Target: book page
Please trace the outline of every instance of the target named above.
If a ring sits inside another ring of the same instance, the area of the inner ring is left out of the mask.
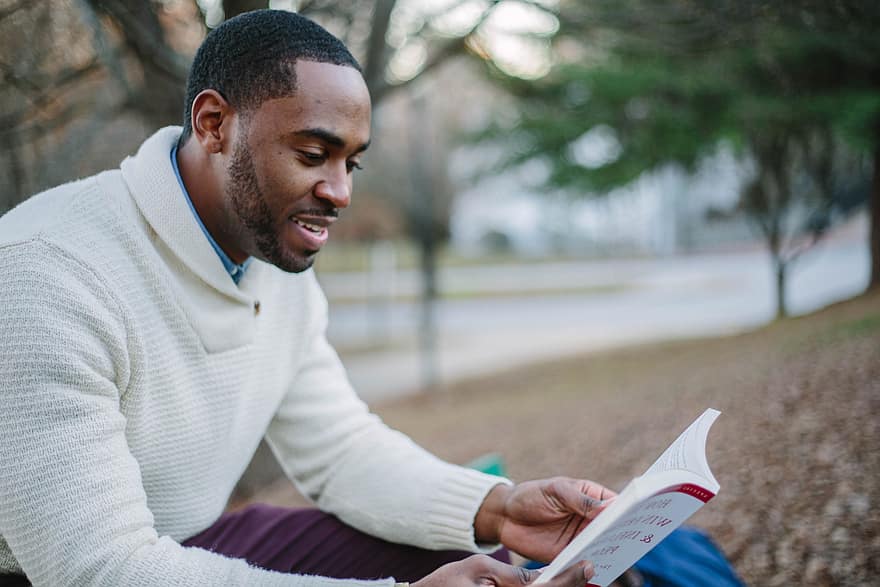
[[[686,519],[701,507],[704,501],[690,494],[673,490],[660,493],[637,504],[599,536],[576,560],[591,560],[595,567],[595,574],[588,587],[606,587],[634,563],[665,538]],[[702,489],[697,487],[690,491]]]
[[[691,471],[705,477],[714,488],[712,492],[717,492],[718,483],[712,474],[706,461],[705,452],[706,441],[709,429],[720,414],[718,410],[709,408],[686,429],[679,436],[661,455],[649,468],[644,475],[648,475],[660,472],[678,469]]]
[[[533,584],[543,584],[579,560],[592,560],[596,569],[596,575],[589,585],[599,587],[607,585],[632,565],[717,493],[719,486],[706,463],[705,446],[709,428],[720,413],[713,409],[707,409],[663,453],[646,473],[630,482],[611,504],[594,519],[552,562]]]
[[[703,481],[699,476],[685,471],[677,470],[660,474],[649,480],[639,477],[630,483],[607,510],[603,511],[594,521],[561,552],[533,584],[537,585],[543,583],[580,560],[590,560],[595,564],[596,574],[589,585],[602,586],[610,583],[715,495],[699,484]]]

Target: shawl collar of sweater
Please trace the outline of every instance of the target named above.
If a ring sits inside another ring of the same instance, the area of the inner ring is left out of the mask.
[[[158,131],[144,142],[135,156],[126,158],[121,165],[122,176],[137,207],[158,238],[157,250],[171,271],[180,302],[191,323],[209,352],[220,352],[248,344],[253,340],[260,288],[274,268],[255,259],[239,285],[235,284],[196,221],[181,190],[170,160],[171,149],[181,133],[181,127],[167,127]]]

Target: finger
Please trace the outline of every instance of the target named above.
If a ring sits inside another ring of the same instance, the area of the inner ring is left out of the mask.
[[[506,564],[491,558],[486,563],[492,567],[488,571],[493,583],[498,587],[522,587],[537,579],[540,575],[540,571],[527,569],[522,567]]]
[[[617,493],[602,485],[588,480],[581,480],[582,490],[585,493],[604,502],[617,496]]]
[[[593,519],[601,510],[604,504],[600,497],[604,492],[609,497],[614,493],[599,485],[588,481],[565,480],[556,486],[558,501],[565,507],[568,512],[576,514],[588,519]]]
[[[545,584],[549,587],[584,587],[584,583],[592,578],[595,573],[593,563],[589,561],[582,561],[573,565]]]

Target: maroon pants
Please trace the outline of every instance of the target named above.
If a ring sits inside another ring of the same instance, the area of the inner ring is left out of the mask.
[[[283,572],[317,575],[338,578],[371,579],[393,577],[398,581],[416,581],[447,563],[463,559],[472,553],[462,551],[433,551],[392,543],[363,533],[344,524],[335,517],[315,509],[290,509],[257,504],[240,511],[225,514],[209,528],[184,542],[184,546],[194,546],[236,558],[242,558],[255,566]],[[504,549],[492,555],[505,562],[510,562],[509,553]]]
[[[398,581],[416,581],[444,564],[465,558],[472,553],[461,551],[432,551],[388,542],[363,533],[344,524],[335,517],[315,509],[290,509],[258,504],[235,512],[224,514],[212,526],[184,542],[185,546],[201,548],[231,557],[244,559],[254,566],[282,572],[318,575],[336,578],[371,579],[393,577]],[[0,576],[0,586],[30,585],[23,577]],[[492,555],[497,559],[510,563],[509,553],[503,549]]]

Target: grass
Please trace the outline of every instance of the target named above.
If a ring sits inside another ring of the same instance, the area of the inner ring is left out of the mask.
[[[536,297],[534,296],[599,295],[620,293],[631,289],[635,286],[621,283],[587,286],[559,287],[530,287],[526,289],[513,290],[509,288],[499,289],[444,289],[439,292],[438,299],[444,300],[486,299],[491,298],[506,299]],[[329,298],[333,304],[347,304],[360,303],[377,299],[368,293],[349,295],[334,294]],[[382,302],[416,302],[421,300],[421,295],[415,293],[411,294],[401,294],[386,298],[382,298]]]
[[[845,338],[859,336],[871,336],[877,334],[880,329],[880,314],[876,314],[842,324],[837,330],[838,335]]]
[[[592,257],[582,254],[551,253],[532,256],[525,256],[512,252],[499,251],[483,253],[478,255],[465,255],[446,245],[440,247],[437,261],[438,267],[461,267],[487,265],[524,264],[584,260]],[[370,270],[370,257],[371,243],[330,240],[318,256],[315,263],[316,270],[328,272],[365,271]],[[389,241],[394,253],[395,264],[397,268],[402,270],[419,268],[420,264],[419,252],[415,244],[407,241]],[[608,253],[604,251],[600,258],[608,258]]]

